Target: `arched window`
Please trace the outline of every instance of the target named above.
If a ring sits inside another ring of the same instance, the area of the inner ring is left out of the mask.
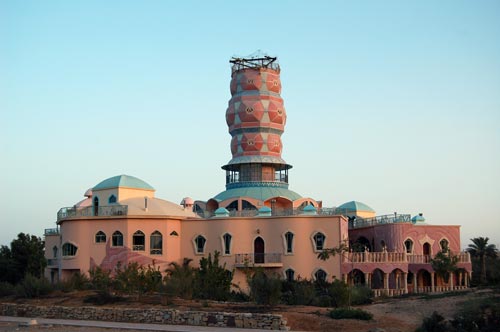
[[[67,242],[63,244],[62,249],[62,255],[66,257],[69,256],[75,256],[78,248],[74,245],[70,243]]]
[[[413,241],[411,239],[407,239],[404,243],[406,251],[406,253],[412,253],[413,251]]]
[[[449,244],[448,240],[444,239],[443,238],[440,242],[440,246],[442,251],[448,251],[449,249]]]
[[[153,255],[162,255],[162,234],[158,231],[156,231],[151,234],[150,239],[150,254]]]
[[[143,232],[139,230],[133,234],[133,238],[132,239],[133,245],[132,247],[133,251],[144,251],[145,249],[145,236]]]
[[[117,201],[117,199],[115,195],[111,195],[108,200],[109,205],[110,204],[118,202]]]
[[[57,258],[58,252],[58,248],[59,247],[55,246],[52,248],[53,252],[53,258]]]
[[[286,232],[285,234],[286,252],[287,253],[293,253],[293,244],[294,234],[291,232]]]
[[[286,280],[289,282],[294,281],[294,275],[295,271],[294,270],[289,268],[285,272]]]
[[[238,200],[235,200],[230,203],[230,204],[226,206],[226,209],[229,211],[237,211],[238,209]]]
[[[231,243],[232,237],[229,233],[225,233],[223,236],[224,250],[224,254],[226,255],[230,255],[231,251]]]
[[[257,210],[257,208],[251,203],[245,200],[242,200],[242,210]]]
[[[97,196],[95,198],[94,196],[93,203],[93,212],[94,216],[98,216],[99,214],[99,200]]]
[[[318,232],[314,235],[313,240],[314,238],[315,249],[316,251],[320,251],[324,249],[325,240],[326,238],[324,234],[320,232]]]
[[[327,275],[328,274],[324,271],[325,270],[319,269],[315,272],[314,276],[316,281],[322,281],[322,282],[326,281]]]
[[[112,246],[116,247],[121,246],[123,246],[123,236],[121,232],[117,231],[115,231],[112,235]]]
[[[106,234],[104,232],[100,231],[95,234],[95,243],[106,243]]]
[[[205,248],[206,240],[203,236],[200,235],[195,238],[196,253],[202,254],[203,253],[204,253]]]

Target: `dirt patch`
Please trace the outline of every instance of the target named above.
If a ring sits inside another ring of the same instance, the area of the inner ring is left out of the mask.
[[[162,305],[159,296],[145,296],[138,300],[134,298],[127,298],[123,301],[112,304],[105,305],[101,307],[153,308],[165,307],[185,311],[191,310],[204,311],[268,313],[280,314],[287,318],[289,328],[298,331],[340,331],[351,332],[368,331],[375,328],[383,328],[386,332],[407,331],[414,331],[421,323],[424,317],[430,316],[433,311],[437,311],[446,318],[452,318],[463,302],[487,296],[499,296],[487,290],[480,291],[468,291],[452,296],[442,296],[420,297],[416,296],[404,298],[380,300],[373,304],[358,307],[373,314],[374,318],[372,321],[344,320],[334,320],[328,317],[329,308],[325,308],[305,306],[286,306],[282,305],[273,307],[258,306],[246,303],[230,303],[210,301],[191,301],[179,299],[175,299],[167,305]],[[58,293],[42,299],[22,299],[4,298],[0,301],[5,302],[28,303],[34,305],[88,306],[83,300],[93,294],[93,290],[69,293]]]

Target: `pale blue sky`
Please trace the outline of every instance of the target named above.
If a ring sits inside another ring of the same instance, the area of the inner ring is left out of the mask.
[[[1,244],[8,244],[20,231],[41,235],[44,228],[54,227],[58,209],[78,202],[86,190],[111,175],[126,174],[137,176],[157,188],[157,196],[179,203],[184,196],[205,200],[224,190],[225,173],[219,168],[231,158],[225,115],[229,98],[230,56],[250,54],[258,49],[279,57],[282,71],[283,96],[288,115],[282,157],[295,167],[290,171],[290,189],[324,202],[324,206],[337,206],[349,200],[359,200],[373,207],[378,214],[423,212],[429,224],[462,224],[462,247],[468,245],[470,237],[489,236],[495,244],[500,245],[500,1],[249,1],[0,1],[0,136],[2,161],[0,176]]]

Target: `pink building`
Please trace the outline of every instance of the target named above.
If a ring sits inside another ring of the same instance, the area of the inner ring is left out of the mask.
[[[184,198],[180,205],[157,198],[153,187],[138,178],[125,175],[114,176],[99,183],[84,193],[85,198],[71,207],[60,209],[57,216],[57,228],[45,230],[47,264],[46,275],[52,281],[65,278],[77,271],[84,273],[97,266],[112,270],[119,264],[138,262],[145,265],[154,264],[163,270],[172,262],[180,262],[186,257],[196,262],[217,250],[221,253],[221,262],[234,271],[233,281],[246,288],[244,268],[260,267],[279,274],[285,279],[324,279],[330,281],[336,278],[365,284],[375,289],[377,296],[383,293],[390,295],[412,292],[429,292],[460,289],[468,286],[471,270],[469,255],[460,252],[459,226],[435,226],[425,224],[422,216],[399,215],[375,216],[374,210],[360,202],[349,202],[334,208],[323,208],[321,202],[301,195],[289,189],[289,171],[292,167],[283,160],[281,136],[286,122],[286,114],[281,93],[280,68],[275,57],[259,55],[247,58],[232,58],[231,98],[226,113],[226,119],[231,137],[232,160],[222,167],[226,172],[226,190],[205,201]],[[442,248],[447,248],[460,259],[459,270],[446,280],[436,277],[429,260]],[[350,251],[325,261],[319,260],[316,255],[324,249],[350,243]]]

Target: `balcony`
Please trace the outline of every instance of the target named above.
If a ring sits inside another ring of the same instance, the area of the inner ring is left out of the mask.
[[[242,254],[235,254],[235,267],[238,268],[257,267],[274,268],[278,268],[283,267],[283,265],[280,253],[246,253]]]
[[[92,217],[96,216],[100,217],[105,216],[116,216],[127,215],[128,210],[128,206],[124,205],[111,205],[109,206],[101,206],[97,207],[97,209],[92,206],[80,208],[70,207],[65,207],[60,209],[57,214],[57,219],[58,221],[69,218],[88,217]]]
[[[352,252],[346,254],[342,256],[342,263],[399,263],[422,264],[430,264],[432,257],[429,255],[422,255],[412,254],[393,252]],[[457,254],[458,259],[458,263],[471,263],[469,252],[461,252]]]
[[[412,223],[410,214],[392,214],[386,215],[378,216],[370,218],[359,218],[359,217],[354,220],[350,220],[348,225],[349,229],[352,229],[366,227],[383,224],[406,223]],[[341,213],[343,211],[337,211]]]
[[[44,232],[44,236],[53,235],[59,235],[59,229],[57,228],[48,228],[50,229],[45,229]]]

